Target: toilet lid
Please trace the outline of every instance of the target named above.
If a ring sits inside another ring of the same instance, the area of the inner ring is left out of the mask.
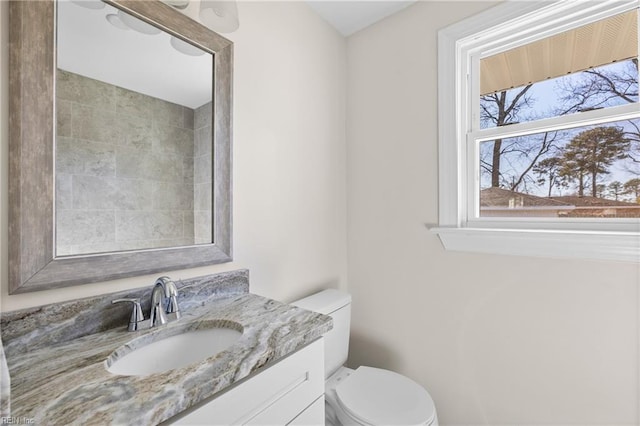
[[[340,403],[346,412],[357,420],[366,424],[375,425],[421,425],[428,424],[435,415],[435,406],[428,392],[417,383],[402,375],[386,370],[369,367],[359,367],[342,383],[335,388]]]

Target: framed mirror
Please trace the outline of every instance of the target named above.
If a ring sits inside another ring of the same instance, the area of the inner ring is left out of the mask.
[[[10,5],[9,230],[9,274],[11,294],[94,282],[231,261],[231,171],[232,43],[160,1],[115,0],[49,1],[11,1]]]

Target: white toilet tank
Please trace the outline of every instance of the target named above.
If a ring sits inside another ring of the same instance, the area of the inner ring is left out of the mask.
[[[328,289],[296,301],[290,304],[308,310],[331,316],[333,320],[333,329],[324,335],[325,341],[325,378],[329,377],[346,362],[348,354],[349,343],[351,308],[351,295],[334,289]]]

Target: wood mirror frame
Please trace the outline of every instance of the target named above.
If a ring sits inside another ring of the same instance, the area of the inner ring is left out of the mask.
[[[213,55],[213,187],[213,243],[183,247],[55,258],[55,181],[54,170],[55,148],[55,39],[55,0],[34,1],[12,0],[9,6],[9,246],[9,294],[14,294],[49,289],[227,262],[232,260],[231,167],[233,43],[158,0],[104,0],[109,4],[194,44]]]

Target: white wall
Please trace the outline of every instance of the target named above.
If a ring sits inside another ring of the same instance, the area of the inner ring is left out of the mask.
[[[346,277],[346,170],[345,123],[346,41],[303,2],[239,2],[240,29],[228,37],[235,42],[234,129],[234,263],[181,271],[166,271],[174,280],[244,267],[250,269],[252,292],[287,301],[321,288],[345,286]],[[9,296],[7,278],[7,107],[7,1],[0,3],[2,43],[0,125],[2,140],[0,154],[0,248],[1,310],[6,311],[130,288],[150,286],[158,274],[56,290]]]
[[[624,425],[639,424],[639,297],[640,273],[638,265],[466,254],[444,251],[437,237],[427,231],[425,224],[438,222],[436,30],[490,6],[479,2],[421,2],[348,38],[347,140],[349,289],[353,296],[352,344],[349,364],[381,366],[404,373],[425,385],[434,398],[442,424],[449,425]]]

